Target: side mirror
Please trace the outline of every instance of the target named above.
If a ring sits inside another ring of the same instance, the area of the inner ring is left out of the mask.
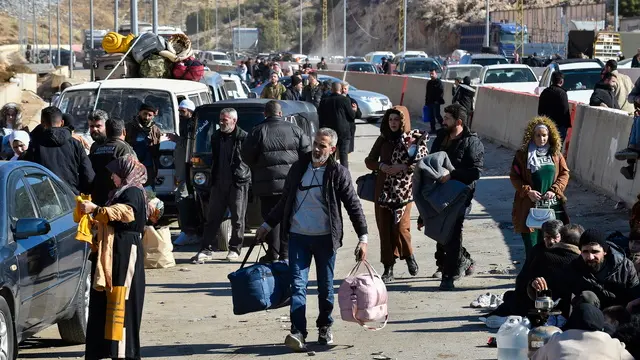
[[[19,219],[16,223],[14,231],[14,237],[17,239],[25,239],[29,237],[34,236],[44,235],[48,233],[51,229],[51,225],[47,220],[40,218],[25,218],[23,219]]]
[[[257,94],[255,92],[251,92],[248,94],[248,98],[252,98],[253,99],[257,98]]]

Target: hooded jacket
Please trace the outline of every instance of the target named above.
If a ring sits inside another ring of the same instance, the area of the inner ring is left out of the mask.
[[[71,131],[65,127],[55,127],[32,133],[32,141],[25,155],[25,160],[37,163],[47,168],[55,174],[68,185],[69,185],[76,195],[82,193],[89,194],[95,174],[90,161],[82,145],[72,137]]]
[[[252,191],[255,196],[268,196],[281,194],[289,171],[294,163],[305,154],[311,151],[310,139],[300,127],[279,117],[268,117],[261,123],[253,127],[242,146],[242,157],[245,163],[250,167],[252,175]]]
[[[451,173],[451,179],[459,181],[471,187],[472,192],[469,198],[469,204],[473,197],[473,193],[475,188],[475,183],[480,177],[482,171],[484,160],[484,147],[476,133],[473,133],[465,126],[459,137],[453,140],[449,139],[449,131],[445,128],[439,130],[437,136],[432,145],[430,153],[434,153],[440,151],[446,152],[452,164],[455,169]]]
[[[130,154],[136,156],[132,147],[127,143],[119,138],[110,138],[101,144],[95,143],[91,148],[89,156],[93,169],[96,175],[93,184],[91,193],[93,202],[100,206],[104,206],[108,200],[109,193],[116,188],[111,178],[111,172],[105,167],[114,160],[125,155]]]
[[[619,72],[618,70],[615,70],[611,73],[618,79],[614,88],[614,93],[617,103],[621,109],[630,114],[633,114],[635,110],[633,102],[628,102],[628,96],[632,90],[634,86],[634,84],[630,77],[626,75]]]
[[[601,81],[596,84],[592,95],[590,99],[589,106],[600,106],[604,103],[608,108],[619,109],[619,107],[615,96],[612,87],[608,85]]]
[[[455,91],[452,99],[452,103],[458,103],[466,109],[468,114],[472,113],[474,110],[474,103],[475,89],[469,85],[461,83],[457,87]]]
[[[565,89],[560,86],[552,85],[542,91],[539,98],[538,111],[538,115],[549,117],[558,127],[569,128],[571,127],[571,119],[567,93]]]

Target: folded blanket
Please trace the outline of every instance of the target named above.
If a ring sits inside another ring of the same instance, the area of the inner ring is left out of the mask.
[[[103,38],[102,45],[103,49],[108,53],[126,53],[135,38],[134,34],[130,34],[126,37],[115,32],[110,32]]]

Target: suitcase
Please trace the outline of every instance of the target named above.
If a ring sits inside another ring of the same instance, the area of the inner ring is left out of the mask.
[[[116,66],[124,54],[118,53],[114,53],[112,54],[107,54],[96,58],[96,67],[94,71],[95,79],[96,81],[101,80],[105,80],[106,78]],[[127,57],[113,73],[109,79],[130,78],[134,78],[138,77],[139,66],[134,60],[129,57]]]
[[[136,62],[140,63],[147,58],[153,54],[157,54],[161,51],[166,49],[166,44],[165,39],[161,37],[152,33],[145,33],[141,35],[137,41],[134,41],[135,44],[131,50],[131,54]]]
[[[275,309],[289,305],[291,293],[289,267],[286,262],[280,261],[269,264],[263,264],[257,263],[247,267],[243,267],[256,244],[252,244],[248,251],[239,270],[229,274],[228,277],[231,283],[233,310],[234,315],[239,315],[271,309]],[[263,249],[265,245],[261,245]]]

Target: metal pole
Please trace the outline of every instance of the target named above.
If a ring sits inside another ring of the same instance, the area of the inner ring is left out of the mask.
[[[136,36],[138,36],[139,32],[138,25],[138,5],[137,0],[131,0],[130,3],[130,32]]]
[[[198,8],[196,18],[196,29],[197,39],[196,48],[198,51],[200,47],[199,46],[200,39],[199,30],[199,18],[200,8]]]
[[[74,62],[73,59],[74,58],[73,53],[74,55],[73,48],[73,25],[72,0],[69,0],[69,11],[68,13],[69,27],[69,71],[70,77],[73,77]]]
[[[303,38],[302,18],[302,14],[303,0],[300,0],[300,4],[299,23],[299,38],[300,36],[299,45],[299,53],[302,54]]]
[[[152,0],[152,30],[154,34],[158,34],[158,0]]]
[[[346,25],[346,16],[347,4],[347,0],[344,0],[343,7],[343,59],[346,63],[346,50],[347,46]]]
[[[90,12],[90,38],[91,36],[90,45],[89,55],[90,73],[90,77],[91,81],[94,81],[94,69],[93,64],[94,58],[93,60],[94,52],[94,0],[90,0],[89,2]]]
[[[114,29],[113,31],[117,32],[119,27],[119,0],[114,0]]]
[[[24,40],[24,3],[22,0],[20,3],[20,12],[19,31],[19,35],[20,53],[24,56],[26,57],[26,54],[24,46],[25,41]]]
[[[404,20],[403,33],[403,51],[406,52],[407,50],[406,44],[407,42],[407,0],[404,0],[403,7],[403,16]]]
[[[60,20],[60,2],[59,0],[56,2],[57,10],[57,66],[61,66],[61,41]]]
[[[219,1],[215,0],[215,48],[217,51],[218,47],[218,2]]]
[[[490,46],[489,40],[490,34],[489,36],[490,30],[490,17],[489,4],[489,0],[486,0],[485,5],[485,12],[486,10],[485,19],[485,46],[488,47]]]
[[[614,31],[617,32],[619,31],[619,0],[614,0]]]
[[[51,27],[52,23],[51,14],[51,0],[49,0],[48,3],[48,29],[49,49],[49,63],[53,63],[52,54],[52,31]]]
[[[37,0],[32,0],[33,23],[34,49],[34,63],[39,63],[38,38],[37,40],[37,23],[35,5],[35,1]]]

